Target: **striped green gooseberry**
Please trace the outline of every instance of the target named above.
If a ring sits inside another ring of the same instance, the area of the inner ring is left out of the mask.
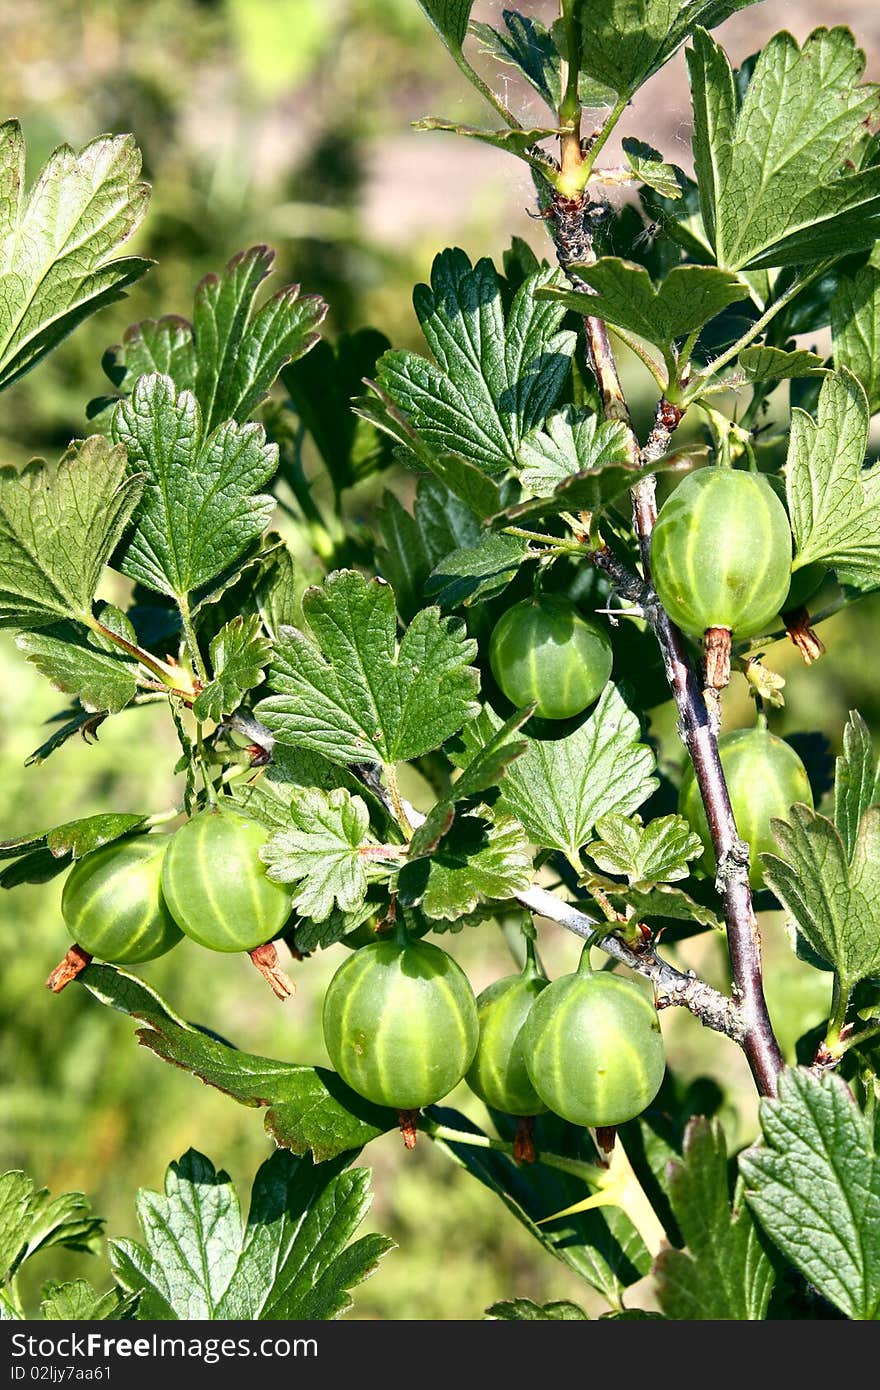
[[[700,637],[709,629],[726,629],[740,639],[765,631],[785,604],[791,580],[792,536],[786,510],[767,478],[757,473],[712,465],[690,474],[674,490],[660,510],[651,538],[650,558],[653,581],[661,603],[674,622],[691,636]]]
[[[524,1047],[524,1031],[527,1018],[535,1001],[549,983],[537,966],[533,943],[529,941],[524,971],[496,980],[478,996],[479,1040],[475,1056],[465,1078],[470,1089],[489,1107],[511,1115],[526,1116],[543,1112],[547,1108],[529,1078]]]
[[[619,1125],[635,1117],[653,1100],[661,1084],[665,1068],[665,1056],[657,1012],[645,992],[634,983],[619,976],[591,970],[586,947],[578,971],[556,980],[540,993],[529,1012],[524,1031],[524,1048],[529,1078],[547,1108],[574,1124],[593,1128]]]
[[[172,835],[162,869],[161,884],[166,903],[181,930],[200,945],[221,952],[247,952],[271,940],[283,928],[292,908],[292,889],[269,879],[258,854],[271,832],[256,820],[228,807],[217,806],[201,811]]]
[[[432,944],[399,933],[361,948],[348,957],[335,973],[325,994],[323,1009],[323,1036],[332,1065],[347,1084],[367,1100],[399,1110],[418,1110],[445,1097],[465,1075],[477,1046],[479,1031],[476,1000],[466,976],[449,954]]]
[[[770,827],[771,818],[788,819],[791,806],[797,801],[813,807],[813,796],[805,767],[794,749],[759,722],[757,726],[725,733],[718,741],[719,753],[739,834],[750,844],[750,885],[757,889],[765,885],[759,856],[761,852],[779,852]],[[716,862],[704,806],[692,767],[689,763],[682,778],[679,797],[679,810],[703,842],[704,852],[699,864],[710,874],[715,872]]]
[[[489,661],[494,678],[504,695],[519,708],[534,702],[536,715],[549,719],[565,719],[581,713],[596,700],[609,679],[612,665],[612,647],[607,632],[596,623],[583,617],[574,603],[564,596],[541,594],[517,603],[505,612],[492,631],[489,647]]]
[[[113,964],[137,964],[159,957],[182,940],[182,934],[167,907],[160,886],[162,867],[170,836],[143,835],[103,846],[77,861],[66,878],[62,895],[62,915],[74,941],[93,956]]]

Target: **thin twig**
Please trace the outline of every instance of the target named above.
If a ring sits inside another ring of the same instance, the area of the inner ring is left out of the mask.
[[[677,1006],[686,1008],[708,1028],[726,1034],[742,1046],[744,1042],[745,1026],[740,1010],[735,1001],[716,990],[691,972],[681,972],[658,956],[652,947],[642,951],[634,951],[612,933],[596,941],[596,946],[613,958],[652,982],[658,1008]],[[543,888],[532,886],[516,895],[519,902],[533,912],[557,923],[585,940],[593,936],[598,923],[588,915]]]

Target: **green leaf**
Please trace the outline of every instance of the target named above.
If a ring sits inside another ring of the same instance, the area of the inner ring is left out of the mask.
[[[546,1219],[580,1201],[587,1191],[583,1179],[541,1164],[540,1151],[558,1154],[588,1164],[595,1164],[598,1156],[587,1131],[548,1114],[536,1118],[535,1143],[539,1159],[533,1164],[517,1164],[506,1154],[452,1141],[434,1139],[435,1146],[494,1193],[537,1242],[614,1303],[619,1303],[624,1289],[648,1273],[651,1259],[640,1236],[622,1210],[608,1207],[572,1213],[553,1220]],[[445,1125],[468,1134],[481,1133],[473,1123],[455,1111],[434,1109],[431,1114]],[[509,1141],[514,1136],[515,1120],[492,1114],[500,1135]]]
[[[435,476],[427,476],[419,480],[412,514],[408,513],[393,492],[385,491],[377,522],[384,546],[377,551],[377,563],[382,574],[394,588],[399,612],[404,619],[409,619],[422,605],[425,584],[429,575],[439,562],[456,551],[475,549],[484,533],[478,517]]]
[[[514,128],[506,127],[499,130],[479,128],[449,119],[437,117],[425,117],[411,123],[416,131],[442,131],[479,141],[518,157],[540,172],[548,173],[552,167],[549,157],[538,147],[541,141],[559,137],[561,132],[556,128],[539,127],[529,128]]]
[[[374,383],[369,383],[371,394],[356,401],[352,408],[403,447],[399,452],[405,462],[416,463],[436,477],[478,520],[493,516],[500,508],[502,494],[499,485],[483,471],[481,467],[458,454],[438,452],[418,435],[409,419],[383,390]]]
[[[45,1320],[73,1321],[117,1320],[127,1317],[137,1302],[137,1298],[124,1298],[118,1289],[111,1290],[100,1296],[88,1281],[79,1279],[68,1283],[48,1282],[42,1289],[40,1315]]]
[[[125,450],[114,448],[98,435],[68,449],[56,465],[35,459],[20,473],[11,468],[0,469],[0,626],[39,627],[73,616],[86,624],[90,621],[94,596],[104,568],[141,495],[142,479],[126,476]]]
[[[301,295],[299,285],[285,285],[257,310],[256,301],[258,290],[271,271],[275,252],[260,244],[233,256],[221,274],[206,274],[196,289],[192,324],[174,315],[156,321],[148,320],[128,330],[122,345],[105,353],[104,368],[113,383],[128,396],[141,375],[158,373],[170,377],[178,391],[191,391],[199,402],[206,435],[226,420],[245,422],[265,399],[283,367],[308,353],[320,339],[317,331],[327,312],[327,304],[316,295]]]
[[[861,167],[869,123],[877,116],[877,88],[859,84],[865,61],[848,28],[816,29],[799,50],[796,41],[785,31],[772,38],[757,59],[742,100],[738,102],[732,71],[722,50],[706,32],[698,29],[688,59],[694,104],[696,170],[705,227],[720,266],[733,270],[775,267],[838,257],[842,246],[851,252],[872,245],[880,231],[880,167]]]
[[[836,759],[834,790],[834,822],[842,840],[848,860],[852,859],[863,813],[871,806],[880,803],[880,766],[875,765],[870,731],[861,715],[856,711],[851,711],[843,735],[843,754]]]
[[[567,1301],[555,1301],[540,1306],[527,1298],[496,1302],[488,1308],[484,1316],[485,1320],[517,1321],[522,1320],[589,1320],[588,1314],[578,1305]]]
[[[503,10],[501,15],[505,28],[496,30],[489,24],[477,22],[472,24],[471,31],[497,61],[515,68],[522,74],[551,110],[556,111],[562,103],[561,58],[550,32],[537,19],[509,10]]]
[[[844,1080],[828,1071],[819,1078],[807,1069],[786,1069],[779,1078],[778,1099],[761,1101],[760,1116],[763,1140],[739,1156],[749,1205],[769,1238],[820,1293],[852,1320],[876,1320],[880,1314],[880,1162],[870,1124],[860,1112]]]
[[[397,1127],[397,1112],[370,1104],[348,1088],[332,1070],[286,1063],[242,1052],[179,1018],[158,994],[139,979],[111,966],[92,964],[77,978],[99,1001],[133,1017],[138,1022],[138,1041],[159,1057],[187,1071],[246,1106],[267,1107],[266,1128],[279,1145],[301,1155],[310,1151],[317,1163],[362,1146],[378,1135]]]
[[[603,319],[613,327],[637,334],[669,355],[674,341],[700,329],[730,304],[748,297],[749,291],[733,272],[710,266],[687,265],[675,266],[656,288],[644,267],[617,257],[603,257],[592,265],[576,267],[578,277],[593,288],[594,294],[552,287],[539,291],[539,298],[549,298],[582,315],[589,314]]]
[[[824,361],[820,356],[806,349],[785,350],[775,347],[762,345],[747,348],[739,355],[738,364],[750,383],[754,383],[811,377],[819,379],[825,374]]]
[[[474,546],[455,551],[443,559],[432,571],[424,582],[424,593],[436,598],[441,607],[454,608],[488,600],[503,591],[516,576],[523,561],[529,551],[529,542],[520,537],[487,532],[483,534]]]
[[[335,908],[330,913],[323,921],[317,922],[311,918],[304,918],[296,925],[295,943],[300,952],[307,953],[328,948],[341,940],[349,933],[375,918],[380,905],[368,898],[353,913],[344,913]]]
[[[84,1278],[68,1283],[58,1283],[51,1281],[44,1285],[41,1294],[40,1315],[42,1319],[64,1321],[128,1320],[132,1318],[138,1302],[138,1295],[124,1295],[116,1286],[100,1296]]]
[[[352,412],[351,400],[361,392],[363,380],[374,376],[377,362],[390,345],[386,337],[374,329],[364,328],[352,333],[342,334],[334,345],[321,341],[305,356],[285,368],[281,375],[300,420],[308,431],[326,467],[337,492],[353,485],[389,462],[389,450],[375,428]]]
[[[255,595],[260,616],[273,643],[279,639],[281,626],[294,624],[297,610],[297,594],[295,560],[283,542],[271,555],[257,584]]]
[[[523,440],[519,452],[519,481],[526,493],[534,495],[507,508],[492,519],[494,526],[506,525],[513,521],[558,516],[561,511],[587,511],[598,516],[631,489],[638,480],[669,465],[662,460],[643,466],[630,457],[628,432],[621,422],[600,422],[591,411],[567,406],[548,417],[543,429],[534,431]]]
[[[32,664],[48,678],[56,689],[77,697],[87,712],[117,713],[130,703],[137,692],[137,664],[120,652],[111,653],[98,648],[93,634],[85,633],[72,623],[65,622],[34,632],[23,632],[16,637],[15,644]]]
[[[122,343],[108,348],[102,359],[102,367],[114,386],[127,395],[139,376],[159,373],[172,378],[178,390],[195,390],[196,376],[196,354],[191,322],[177,315],[167,315],[155,320],[147,319],[130,326],[124,333]],[[115,405],[116,398],[104,398],[102,406]],[[93,402],[90,411],[94,414],[93,407],[99,403]]]
[[[331,1320],[351,1308],[349,1290],[368,1276],[393,1243],[382,1235],[369,1235],[349,1244],[371,1205],[369,1169],[346,1172],[347,1159],[317,1167],[309,1160],[278,1151],[262,1165],[255,1178],[247,1224],[243,1227],[237,1195],[228,1175],[192,1148],[166,1173],[164,1194],[140,1190],[136,1205],[145,1243],[123,1240],[111,1242],[111,1264],[121,1287],[139,1295],[138,1320]]]
[[[632,93],[665,64],[698,26],[713,27],[756,0],[609,0],[601,5],[589,0],[569,0],[569,5],[580,22],[582,31],[582,66],[589,75],[624,97]]]
[[[51,717],[48,723],[55,723],[59,726],[25,759],[25,766],[39,766],[54,752],[64,745],[74,735],[79,733],[85,743],[97,741],[97,731],[106,716],[104,711],[98,713],[90,712],[72,705]]]
[[[618,910],[630,909],[635,920],[641,922],[658,923],[681,921],[695,923],[717,930],[723,930],[724,924],[713,909],[697,901],[683,890],[665,883],[652,884],[649,888],[628,888],[625,893],[610,892],[605,884],[606,894]]]
[[[842,276],[830,304],[834,362],[836,369],[847,368],[859,379],[866,393],[871,414],[880,411],[880,269],[870,263],[851,276]]]
[[[688,1249],[662,1249],[655,1262],[660,1307],[666,1316],[678,1320],[764,1320],[775,1278],[772,1265],[761,1244],[751,1213],[742,1200],[736,1201],[731,1211],[728,1181],[727,1147],[721,1123],[700,1118],[690,1121],[686,1134],[682,1159],[670,1163],[668,1182],[671,1204]]]
[[[417,0],[420,6],[434,28],[452,54],[460,54],[467,34],[469,17],[473,4],[473,0]]]
[[[398,878],[399,899],[405,906],[419,905],[429,918],[454,920],[475,910],[482,902],[508,899],[527,887],[532,875],[532,862],[527,839],[520,824],[512,818],[499,816],[491,823],[477,813],[457,815],[436,849],[402,868]]]
[[[0,1175],[0,1281],[17,1272],[23,1263],[39,1250],[58,1245],[76,1251],[93,1253],[102,1231],[103,1221],[93,1216],[89,1202],[80,1192],[69,1192],[52,1200],[47,1189],[37,1189],[32,1181],[24,1172],[12,1170]]]
[[[622,148],[634,178],[646,185],[662,196],[676,201],[682,197],[681,172],[673,165],[664,161],[659,153],[648,144],[631,137],[625,137],[622,142]]]
[[[142,222],[149,195],[148,185],[139,181],[141,158],[132,136],[100,136],[77,153],[63,144],[49,157],[28,194],[25,189],[25,143],[17,121],[8,121],[0,127],[0,240],[5,248],[0,276],[0,390],[29,370],[93,312],[124,297],[124,290],[147,271],[151,263],[134,257],[112,260],[113,255]]]
[[[799,408],[792,411],[787,466],[788,505],[796,546],[793,570],[818,560],[834,570],[840,582],[864,589],[880,584],[880,468],[863,469],[869,429],[869,416],[863,388],[847,369],[827,375],[821,389],[815,420]]]
[[[761,854],[765,878],[810,947],[839,973],[845,993],[862,979],[880,972],[880,806],[873,806],[862,814],[849,863],[844,843],[834,824],[802,804],[791,808],[791,823],[773,819],[771,825],[782,856]]]
[[[245,421],[262,402],[284,366],[306,354],[319,340],[318,328],[327,314],[327,305],[318,295],[301,296],[299,285],[288,285],[277,291],[259,310],[254,311],[257,289],[270,272],[275,252],[262,244],[233,256],[220,276],[209,274],[201,281],[196,291],[193,322],[197,364],[195,394],[200,406],[206,435],[226,420]]]
[[[322,586],[309,589],[303,599],[303,612],[315,639],[295,629],[286,629],[275,655],[268,683],[278,693],[260,702],[255,713],[283,743],[310,749],[337,763],[378,762],[386,765],[415,758],[439,746],[476,712],[477,672],[469,664],[477,651],[459,619],[441,619],[435,607],[418,612],[397,646],[395,596],[389,585],[346,570],[333,572]]]
[[[409,845],[409,856],[415,858],[434,849],[451,824],[458,803],[472,798],[495,787],[511,762],[524,753],[528,746],[527,739],[515,737],[530,714],[527,709],[514,714],[492,734],[478,749],[473,757],[468,757],[468,743],[460,739],[452,742],[450,749],[462,769],[459,777],[454,781],[448,794],[437,802],[414,833]]]
[[[588,856],[605,872],[626,877],[631,885],[642,888],[687,877],[689,872],[688,861],[701,854],[704,849],[699,836],[695,835],[687,821],[678,815],[669,815],[651,820],[646,827],[639,816],[625,817],[617,812],[601,817],[594,826],[599,838],[587,847]]]
[[[269,495],[254,495],[255,489],[269,481],[277,467],[277,446],[266,444],[264,430],[257,424],[222,423],[211,434],[205,429],[199,404],[190,392],[176,393],[173,381],[164,375],[140,377],[130,398],[121,400],[114,411],[111,426],[115,442],[125,444],[132,470],[147,474],[143,497],[120,564],[124,573],[150,588],[181,601],[194,590],[212,580],[243,553],[267,526],[275,503]]]
[[[610,465],[630,463],[629,433],[622,421],[601,421],[593,412],[569,405],[549,416],[542,427],[532,432],[524,438],[519,450],[517,469],[521,485],[531,496],[546,497],[562,485],[571,483],[573,475],[582,475],[588,471],[600,472]]]
[[[247,691],[261,684],[272,653],[272,645],[261,631],[261,620],[259,614],[232,618],[211,641],[209,651],[213,678],[193,702],[193,713],[197,719],[217,721],[237,708]]]
[[[651,749],[640,741],[640,725],[615,686],[609,682],[589,718],[571,733],[560,739],[529,739],[527,751],[506,769],[497,807],[519,819],[534,844],[559,851],[575,862],[598,819],[613,811],[628,815],[643,803],[659,783],[654,775],[655,761]],[[478,742],[487,742],[498,721],[486,712],[466,727],[462,739],[470,749]]]
[[[78,859],[131,833],[145,824],[146,817],[130,813],[102,813],[62,824],[47,831],[0,842],[0,859],[21,857],[39,850],[47,850],[55,860]],[[59,870],[67,867],[66,863],[60,863]]]
[[[380,847],[370,833],[369,812],[365,802],[342,788],[327,792],[317,788],[307,788],[291,801],[289,816],[292,826],[276,832],[259,853],[267,867],[267,876],[275,882],[299,884],[293,903],[294,910],[302,916],[319,922],[327,919],[335,903],[344,914],[357,911],[365,899],[369,882],[374,878],[386,876],[396,867],[391,847]],[[390,851],[379,858],[373,858],[375,850]]]
[[[570,370],[575,334],[559,330],[565,306],[536,299],[536,290],[558,281],[560,273],[543,268],[528,278],[518,290],[508,311],[503,310],[500,279],[490,260],[482,258],[474,267],[462,250],[445,250],[434,261],[430,286],[418,285],[414,293],[414,305],[434,362],[409,351],[391,351],[379,359],[377,385],[406,416],[415,432],[435,454],[454,453],[498,478],[513,465],[523,435],[543,421],[558,399]]]

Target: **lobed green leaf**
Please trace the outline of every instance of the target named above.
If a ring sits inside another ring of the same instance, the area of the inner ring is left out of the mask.
[[[477,650],[459,620],[441,618],[436,608],[422,609],[412,620],[398,646],[396,635],[397,617],[393,590],[385,582],[345,570],[332,573],[322,586],[307,590],[302,607],[313,637],[293,628],[285,629],[269,675],[270,688],[277,693],[260,702],[255,714],[274,732],[279,741],[316,752],[336,763],[376,762],[386,765],[414,758],[442,745],[476,711],[477,673],[469,664]]]
[[[880,1162],[871,1125],[860,1112],[846,1083],[833,1072],[818,1076],[806,1068],[788,1069],[779,1078],[778,1098],[762,1100],[760,1113],[762,1140],[739,1156],[748,1204],[769,1238],[820,1293],[852,1320],[876,1320],[880,1314]]]
[[[76,153],[69,145],[61,145],[50,156],[28,193],[25,184],[26,145],[17,120],[0,125],[0,241],[3,251],[0,273],[0,390],[17,380],[95,311],[124,297],[124,290],[143,275],[152,263],[135,257],[112,260],[113,255],[142,222],[149,197],[148,185],[140,181],[141,155],[131,135],[101,136]]]
[[[764,1320],[775,1279],[773,1267],[760,1241],[752,1215],[741,1197],[731,1206],[728,1182],[727,1148],[721,1123],[700,1118],[690,1121],[686,1134],[682,1159],[670,1162],[667,1179],[671,1204],[688,1249],[663,1249],[655,1260],[659,1305],[666,1316],[678,1320]]]
[[[72,617],[87,624],[91,619],[93,599],[104,568],[120,538],[141,495],[143,480],[137,476],[126,476],[126,452],[97,435],[71,447],[56,465],[35,459],[20,473],[11,468],[0,469],[0,626],[38,628]]]

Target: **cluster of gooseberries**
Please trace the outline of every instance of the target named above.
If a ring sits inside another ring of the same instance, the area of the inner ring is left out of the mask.
[[[170,836],[149,834],[108,844],[77,861],[66,880],[62,897],[62,914],[75,943],[91,955],[115,964],[135,964],[155,959],[176,945],[185,935],[208,949],[224,952],[250,951],[276,937],[291,914],[291,888],[268,879],[258,853],[269,837],[268,829],[234,809],[215,805],[199,813]]]
[[[523,972],[495,982],[476,999],[465,974],[447,952],[397,929],[361,944],[335,973],[326,993],[322,1017],[326,1045],[335,1069],[358,1094],[375,1103],[413,1112],[442,1099],[463,1079],[490,1108],[521,1117],[549,1110],[576,1124],[602,1128],[626,1121],[650,1104],[663,1079],[664,1057],[656,1011],[640,987],[618,975],[592,971],[587,948],[578,971],[550,983],[538,968],[531,943]],[[187,936],[206,948],[223,952],[254,951],[281,933],[291,913],[291,889],[268,878],[258,853],[270,835],[264,826],[229,806],[211,805],[170,835],[140,835],[97,849],[76,863],[65,884],[61,911],[78,947],[108,962],[130,964],[152,960]],[[692,638],[711,631],[747,638],[765,629],[780,610],[802,600],[823,574],[792,574],[790,529],[783,504],[765,477],[728,468],[705,468],[684,479],[661,509],[651,541],[651,570],[657,592],[670,617]],[[549,721],[579,716],[596,701],[611,675],[613,652],[607,631],[563,596],[540,593],[509,608],[492,631],[488,656],[494,679],[505,698]],[[773,848],[770,818],[785,817],[794,801],[812,802],[806,771],[794,750],[769,732],[762,716],[756,727],[726,734],[718,744],[737,825],[752,847],[751,885],[762,887],[759,851]],[[705,872],[714,871],[712,844],[699,790],[690,767],[682,781],[678,808],[703,840]]]
[[[656,1010],[643,991],[628,979],[591,969],[586,947],[578,971],[550,983],[537,966],[531,943],[523,971],[494,982],[476,1000],[465,973],[444,950],[400,932],[357,951],[337,971],[326,992],[323,1013],[324,1039],[333,1065],[353,1090],[370,1101],[402,1111],[418,1110],[441,1099],[463,1079],[489,1107],[516,1116],[532,1116],[549,1110],[580,1126],[605,1127],[620,1124],[640,1113],[656,1095],[663,1078],[665,1059]]]

